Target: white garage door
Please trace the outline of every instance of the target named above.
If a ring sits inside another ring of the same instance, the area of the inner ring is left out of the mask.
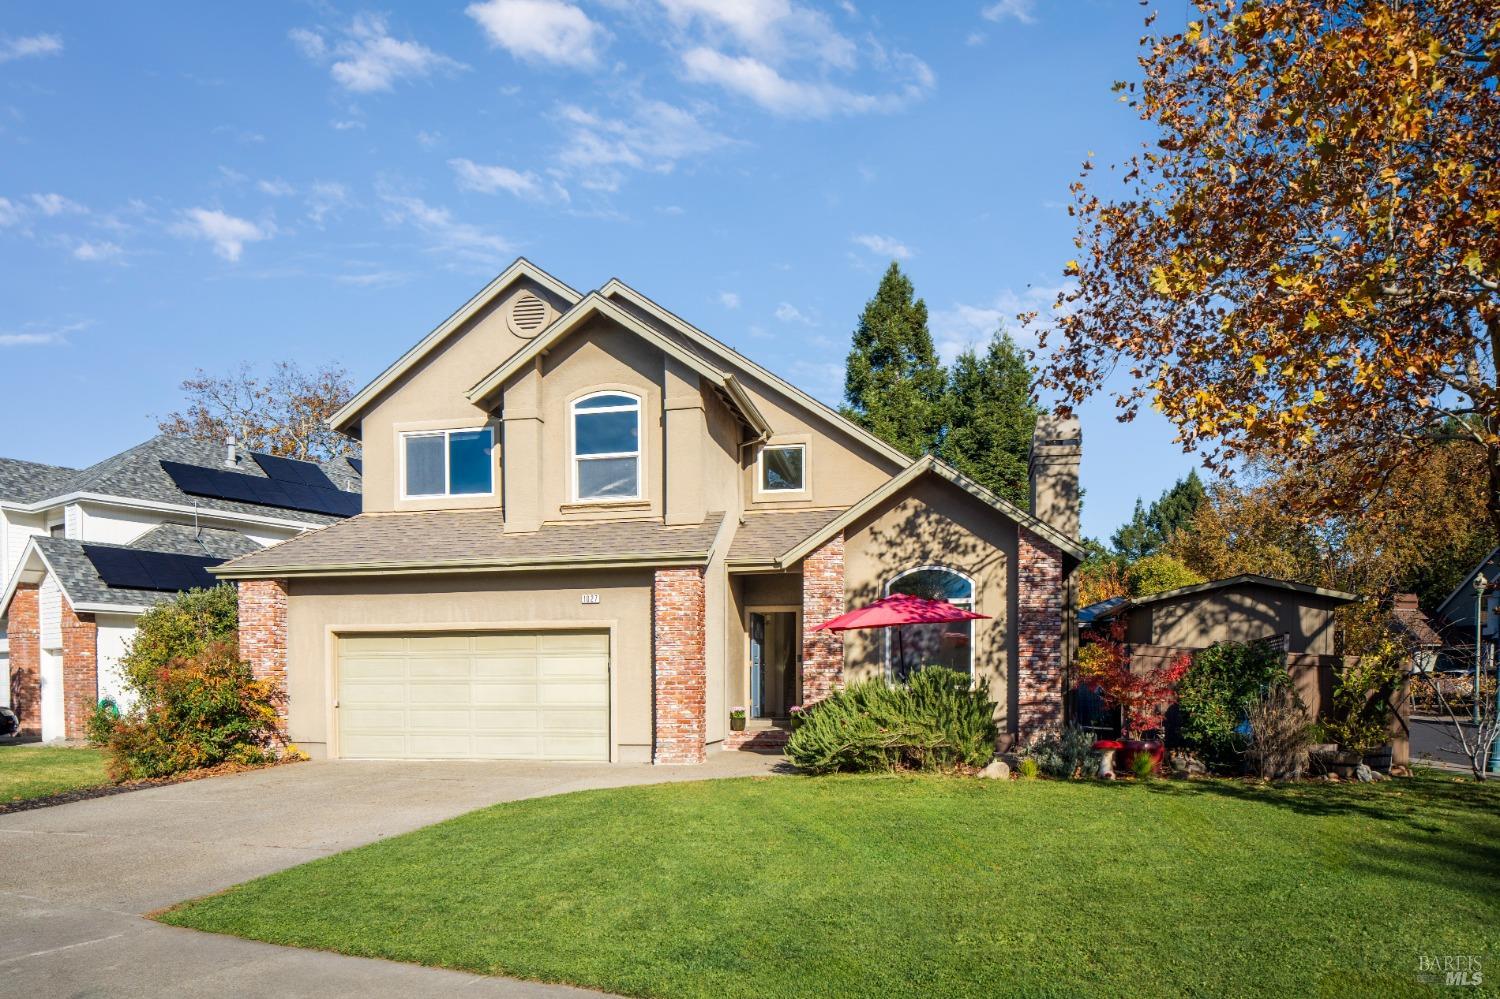
[[[604,632],[508,632],[504,633],[353,636],[340,638],[338,721],[340,755],[346,758],[447,758],[609,760],[609,670],[608,635]]]

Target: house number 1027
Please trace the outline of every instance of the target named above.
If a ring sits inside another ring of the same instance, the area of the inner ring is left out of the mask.
[[[600,595],[597,593],[583,593],[581,596],[581,604],[588,605],[600,604]]]

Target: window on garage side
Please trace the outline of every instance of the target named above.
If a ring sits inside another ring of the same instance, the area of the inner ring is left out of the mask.
[[[474,495],[485,495],[493,492],[493,428],[481,428],[408,433],[403,435],[404,496],[408,498]]]
[[[581,502],[597,502],[639,499],[641,495],[640,398],[620,392],[599,392],[579,398],[572,405],[572,452],[574,500]]]

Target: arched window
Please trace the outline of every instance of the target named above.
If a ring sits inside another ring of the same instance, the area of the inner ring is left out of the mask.
[[[911,625],[887,629],[888,672],[893,679],[903,681],[916,670],[929,665],[940,665],[968,675],[973,674],[973,621],[962,621],[937,624]],[[925,566],[904,571],[886,583],[885,595],[904,594],[932,600],[944,600],[973,611],[975,591],[972,580],[957,571],[941,567]]]
[[[572,434],[573,496],[574,501],[591,502],[640,499],[641,494],[640,425],[641,405],[639,397],[616,391],[604,391],[585,396],[574,401],[571,406]]]

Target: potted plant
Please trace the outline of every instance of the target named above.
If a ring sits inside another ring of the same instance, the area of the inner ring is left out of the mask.
[[[730,713],[730,727],[732,731],[745,731],[747,723],[747,712],[745,707],[732,707]]]
[[[792,705],[789,709],[789,726],[792,731],[796,731],[804,720],[805,708],[801,705]]]

